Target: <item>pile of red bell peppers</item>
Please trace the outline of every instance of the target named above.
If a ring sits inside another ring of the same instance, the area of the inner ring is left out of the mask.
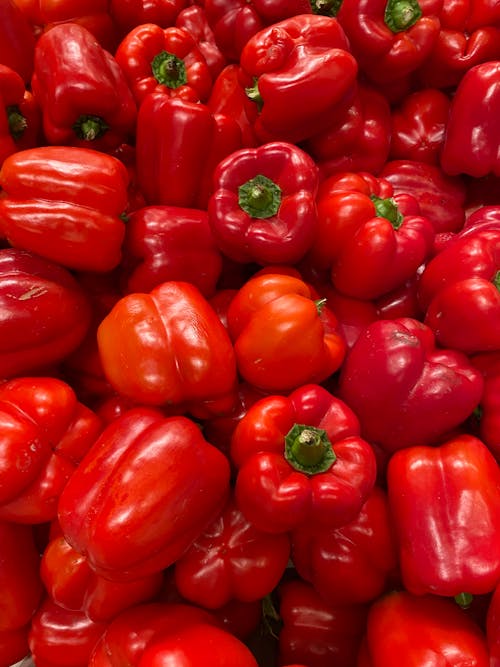
[[[0,667],[22,660],[45,667],[500,667],[500,4],[484,0],[0,0]]]

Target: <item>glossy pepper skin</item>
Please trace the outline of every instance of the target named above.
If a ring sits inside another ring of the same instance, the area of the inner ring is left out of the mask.
[[[38,524],[50,521],[56,517],[58,499],[67,481],[84,455],[94,442],[102,430],[101,421],[94,412],[78,400],[73,389],[64,381],[51,377],[18,377],[0,384],[0,416],[4,435],[2,443],[2,466],[0,504],[0,519],[29,524]],[[18,465],[19,460],[25,461],[23,466]]]
[[[441,439],[468,418],[479,403],[483,389],[483,378],[466,355],[458,351],[438,347],[431,329],[421,322],[412,318],[397,318],[390,320],[378,320],[367,326],[349,352],[342,367],[339,382],[339,395],[359,417],[362,436],[389,452],[416,445],[430,445]]]
[[[299,147],[286,142],[270,142],[255,148],[245,148],[232,153],[219,163],[213,174],[213,191],[208,203],[208,218],[216,243],[224,255],[239,263],[276,264],[294,264],[302,258],[315,239],[317,223],[316,197],[319,181],[318,169],[313,159]]]
[[[211,74],[213,81],[218,75],[227,64],[227,60],[221,51],[207,17],[205,6],[192,4],[179,12],[175,23],[176,27],[186,30],[194,39],[206,62]]]
[[[498,329],[500,318],[500,296],[498,286],[498,272],[500,265],[500,233],[494,224],[492,228],[483,228],[467,227],[427,264],[420,278],[418,287],[419,299],[425,314],[425,322],[433,331],[440,345],[469,353],[493,351],[500,349],[500,339]]]
[[[358,667],[395,667],[400,664],[401,656],[404,655],[406,664],[410,667],[434,664],[448,664],[453,665],[466,664],[476,667],[489,667],[489,659],[485,636],[477,624],[466,615],[454,601],[430,595],[416,596],[406,591],[396,591],[389,593],[374,603],[369,610],[366,635],[358,660]]]
[[[372,184],[372,178],[352,178],[350,191],[347,185],[345,175],[334,175],[322,182],[318,198],[318,232],[310,253],[309,261],[320,267],[329,268],[332,284],[340,292],[351,297],[368,300],[377,298],[399,287],[415,274],[417,270],[430,254],[433,246],[434,230],[431,222],[421,215],[417,200],[410,195],[396,195],[391,192],[392,188],[388,182]]]
[[[206,61],[198,47],[194,37],[184,29],[174,26],[163,28],[156,24],[147,23],[136,26],[122,40],[115,53],[115,58],[124,73],[137,104],[141,103],[148,93],[157,92],[171,96],[178,96],[190,102],[206,101],[210,92],[212,81],[212,76]]]
[[[439,16],[443,4],[442,0],[413,0],[409,2],[397,0],[343,0],[337,18],[346,34],[361,71],[373,82],[384,83],[398,81],[415,71],[429,56],[439,34],[440,24]]]
[[[111,580],[122,581],[149,575],[162,570],[174,562],[218,514],[227,500],[229,489],[229,465],[225,456],[203,438],[199,428],[192,420],[182,416],[165,418],[161,412],[147,408],[136,408],[128,411],[108,425],[86,455],[66,485],[59,501],[58,518],[64,536],[73,548],[86,556],[92,569]],[[131,506],[130,499],[135,497],[142,500]],[[149,492],[144,496],[145,487]]]
[[[471,67],[463,76],[452,99],[440,164],[445,173],[452,175],[465,174],[478,178],[489,174],[500,175],[500,157],[498,149],[499,138],[496,120],[500,109],[500,60],[497,59]],[[477,104],[470,106],[471,98],[478,100]]]
[[[178,14],[190,3],[186,0],[110,0],[109,5],[109,11],[114,21],[124,36],[138,25],[149,23],[157,24],[164,28],[174,25]]]
[[[2,25],[2,34],[3,38],[0,45],[0,63],[16,71],[26,85],[30,82],[33,71],[33,63],[36,39],[33,29],[29,21],[22,11],[13,0],[3,0],[0,4],[0,25]]]
[[[235,119],[211,111],[206,104],[189,102],[178,98],[170,98],[166,95],[151,93],[142,103],[138,114],[136,139],[137,173],[138,184],[148,205],[165,205],[205,209],[212,189],[212,173],[216,165],[230,153],[241,148],[241,131]]]
[[[500,472],[494,456],[480,440],[467,433],[450,439],[437,447],[410,447],[395,453],[390,459],[387,471],[388,495],[397,536],[402,580],[406,589],[415,595],[433,594],[453,597],[462,593],[477,594],[489,593],[495,588],[500,576],[499,540]],[[435,497],[439,502],[427,503],[423,498]],[[474,508],[481,508],[479,517]]]
[[[114,269],[121,261],[121,248],[125,234],[125,225],[120,216],[128,205],[128,174],[124,165],[118,159],[94,149],[66,146],[41,146],[14,153],[5,160],[0,170],[0,184],[5,196],[0,199],[0,230],[12,246],[33,252],[70,269],[105,272]]]
[[[100,45],[90,31],[75,22],[57,24],[38,38],[35,51],[34,70],[31,82],[33,92],[42,110],[44,135],[49,144],[88,147],[104,151],[113,150],[134,136],[137,112],[135,102],[123,72],[111,53]]]
[[[40,370],[60,362],[81,343],[89,328],[91,319],[91,305],[87,295],[71,273],[57,264],[22,250],[7,248],[0,251],[0,377],[7,378]]]
[[[292,534],[292,561],[301,578],[311,583],[323,599],[334,606],[344,604],[360,604],[372,602],[397,581],[398,559],[395,536],[386,493],[381,487],[375,485],[358,514],[351,522],[332,530],[318,529],[308,525],[297,528]]]
[[[287,534],[273,535],[259,531],[244,515],[236,504],[232,495],[227,504],[219,515],[175,563],[175,581],[178,592],[187,600],[208,609],[219,608],[233,600],[248,602],[260,600],[273,591],[284,573],[288,563],[290,554],[290,540]]]
[[[241,80],[254,104],[254,129],[260,142],[279,140],[295,143],[302,141],[328,127],[331,115],[345,95],[351,91],[355,83],[358,71],[357,62],[351,54],[349,44],[343,30],[335,18],[311,14],[300,14],[273,24],[259,31],[247,41],[240,56]]]
[[[157,286],[149,293],[133,293],[121,298],[99,325],[97,333],[98,346],[104,373],[116,391],[138,403],[153,405],[178,405],[184,403],[207,403],[221,399],[232,391],[236,382],[236,365],[233,347],[227,331],[206,299],[195,286],[187,282],[167,281]]]
[[[306,524],[318,527],[334,528],[344,525],[356,517],[375,484],[376,472],[376,458],[370,445],[359,437],[359,423],[355,415],[345,404],[319,385],[308,384],[298,388],[287,397],[273,395],[263,398],[252,405],[237,426],[232,436],[230,454],[238,469],[235,488],[237,503],[247,518],[259,529],[273,533],[285,532]]]
[[[298,276],[270,272],[251,277],[239,290],[229,305],[227,316],[229,334],[233,342],[238,370],[243,379],[263,391],[272,392],[290,391],[308,382],[322,382],[339,369],[343,361],[346,349],[345,342],[339,332],[336,317],[323,302],[318,303],[313,289]]]

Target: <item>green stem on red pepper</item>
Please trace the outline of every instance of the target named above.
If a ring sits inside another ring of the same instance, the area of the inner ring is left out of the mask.
[[[463,592],[459,594],[457,594],[454,598],[455,602],[463,609],[468,609],[472,603],[473,597],[470,593],[467,593]]]
[[[403,222],[404,217],[399,210],[395,201],[391,198],[382,198],[372,195],[371,199],[374,204],[376,213],[376,217],[382,217],[388,220],[397,231]]]
[[[239,205],[243,211],[253,218],[264,219],[274,216],[278,211],[281,204],[281,190],[279,186],[270,179],[263,175],[259,174],[238,188],[238,201]]]
[[[256,76],[254,79],[254,85],[249,87],[245,87],[245,92],[248,98],[256,104],[259,111],[262,111],[263,101],[259,90],[258,83],[258,79]]]
[[[13,105],[14,106],[8,106],[6,110],[8,119],[9,131],[14,140],[20,139],[25,131],[27,127],[27,121],[17,106]]]
[[[404,31],[410,28],[419,20],[422,15],[422,10],[417,0],[388,0],[385,11],[384,17],[384,21],[386,25],[392,32],[396,33]]]
[[[313,14],[334,17],[338,14],[343,0],[310,0],[311,9]]]
[[[336,459],[333,448],[325,430],[310,426],[305,425],[295,424],[285,437],[285,459],[297,470],[310,475],[325,472],[332,466]]]
[[[151,68],[154,76],[159,83],[164,85],[171,89],[175,89],[187,83],[187,77],[186,68],[183,60],[172,54],[166,51],[162,51],[155,56],[151,64]]]
[[[73,129],[78,137],[78,138],[90,141],[97,139],[104,135],[109,128],[108,124],[100,117],[92,115],[82,115],[73,126]]]
[[[497,271],[493,279],[493,283],[498,290],[500,291],[500,271]]]

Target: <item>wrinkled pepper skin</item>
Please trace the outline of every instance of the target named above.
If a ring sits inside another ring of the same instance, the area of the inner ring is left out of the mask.
[[[234,349],[226,329],[209,303],[195,286],[187,282],[167,281],[154,288],[150,293],[133,293],[121,298],[99,325],[97,332],[98,349],[104,372],[110,383],[118,392],[139,404],[158,405],[179,405],[183,403],[205,403],[222,399],[236,387],[236,363]]]
[[[374,486],[376,478],[376,458],[371,446],[359,437],[359,423],[355,415],[345,404],[319,385],[306,385],[297,389],[287,397],[277,396],[264,397],[251,406],[234,431],[231,443],[231,456],[238,468],[235,486],[236,500],[243,513],[260,530],[272,533],[286,532],[304,525],[336,528],[354,520]]]
[[[239,263],[276,264],[294,264],[303,257],[315,239],[317,226],[316,195],[319,183],[318,169],[312,158],[300,148],[286,142],[271,142],[255,148],[245,148],[232,153],[219,163],[213,174],[213,191],[208,203],[209,223],[218,247],[229,258]]]
[[[492,592],[500,578],[500,510],[500,472],[494,456],[480,440],[467,434],[450,439],[437,447],[414,446],[398,451],[390,459],[387,471],[388,494],[397,537],[402,580],[406,590],[417,595],[432,594],[454,597],[462,593],[479,594]],[[436,502],[425,502],[430,497],[436,498]]]
[[[58,518],[64,537],[73,548],[87,557],[89,565],[100,575],[115,581],[124,581],[159,572],[174,562],[219,513],[227,500],[229,491],[229,463],[222,453],[204,439],[197,424],[183,416],[165,418],[160,411],[137,407],[126,412],[108,425],[86,455],[64,488],[59,501]],[[131,498],[142,499],[134,505],[129,504]]]
[[[205,60],[210,72],[213,82],[227,64],[227,60],[221,51],[207,17],[206,10],[204,6],[193,4],[182,10],[178,15],[175,23],[176,27],[186,30],[194,39]]]
[[[134,136],[137,111],[135,102],[124,74],[112,54],[100,45],[90,31],[76,23],[69,22],[56,25],[39,37],[36,44],[33,75],[31,82],[33,92],[42,110],[44,135],[49,144],[89,147],[105,151],[113,150]]]
[[[273,535],[259,531],[243,514],[232,496],[219,516],[207,528],[175,563],[175,583],[178,591],[188,601],[209,609],[219,608],[233,600],[248,602],[261,600],[272,592],[282,577],[289,561],[290,551],[290,541],[288,535],[284,534]]]
[[[339,382],[339,395],[354,411],[360,419],[362,436],[389,452],[416,445],[430,445],[441,439],[470,416],[480,401],[484,384],[482,376],[465,354],[458,351],[436,347],[436,341],[431,329],[421,322],[412,318],[398,318],[393,320],[378,320],[367,326],[350,350],[342,367]]]
[[[426,596],[416,596],[406,591],[393,591],[375,602],[369,610],[366,636],[358,658],[358,667],[396,667],[401,664],[401,656],[405,655],[405,662],[408,667],[418,667],[442,664],[457,665],[466,664],[472,667],[486,667],[490,665],[485,637],[479,626],[464,613],[454,601],[430,595]]]
[[[212,173],[217,164],[233,151],[240,149],[242,144],[241,131],[235,119],[219,113],[213,113],[205,104],[188,102],[178,98],[171,98],[165,95],[151,93],[142,103],[138,114],[136,140],[137,164],[137,181],[148,205],[165,205],[205,209],[212,190]]]
[[[452,99],[440,163],[444,172],[450,175],[465,174],[478,178],[491,174],[500,176],[500,152],[498,148],[500,140],[497,120],[500,110],[500,60],[497,59],[477,65],[467,70],[457,87]],[[470,105],[470,99],[476,99],[478,104]]]
[[[120,216],[128,205],[128,174],[122,162],[110,155],[88,148],[56,146],[42,146],[16,152],[5,160],[0,171],[0,184],[5,196],[0,199],[0,230],[12,246],[33,252],[70,269],[103,272],[112,270],[119,264],[126,226]]]
[[[347,345],[339,332],[336,316],[323,303],[319,304],[311,287],[301,279],[293,275],[265,273],[251,278],[237,291],[229,306],[227,316],[229,333],[233,341],[238,371],[245,381],[266,392],[290,391],[305,383],[312,382],[318,383],[324,381],[342,365]]]
[[[0,519],[30,524],[39,524],[50,521],[56,517],[58,499],[67,481],[84,455],[94,442],[102,430],[100,417],[78,400],[73,389],[64,381],[50,377],[18,377],[0,384],[0,418],[3,430],[1,465]],[[24,461],[24,465],[19,467],[18,460]]]
[[[91,306],[88,297],[71,273],[59,265],[22,250],[7,248],[0,251],[0,377],[7,378],[37,371],[61,361],[81,343],[90,325],[91,319]]]
[[[240,76],[250,98],[254,100],[255,133],[261,142],[277,140],[299,143],[329,126],[331,115],[342,100],[354,87],[358,71],[357,63],[350,51],[349,43],[341,26],[334,18],[311,14],[300,14],[271,25],[258,32],[247,41],[240,58]]]
[[[138,106],[149,93],[156,92],[171,96],[178,96],[190,102],[206,101],[211,90],[212,76],[208,66],[192,35],[182,28],[171,26],[165,29],[151,22],[137,26],[126,35],[115,52],[116,61],[124,73]]]

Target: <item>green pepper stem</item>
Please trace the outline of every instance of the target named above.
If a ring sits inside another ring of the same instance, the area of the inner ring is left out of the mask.
[[[384,19],[385,24],[392,32],[396,33],[404,31],[413,26],[422,16],[422,10],[417,0],[388,0],[385,10]]]
[[[295,424],[285,437],[285,457],[292,467],[301,472],[312,475],[326,471],[332,466],[336,459],[331,443],[325,430],[316,427],[298,424]]]
[[[473,599],[473,595],[469,593],[461,592],[463,593],[457,594],[454,598],[455,602],[463,609],[468,609],[472,603]]]
[[[263,104],[263,100],[260,93],[258,85],[258,78],[255,76],[253,86],[247,87],[245,88],[245,92],[248,98],[257,105],[259,111],[261,111]]]
[[[397,205],[393,198],[387,198],[385,199],[372,195],[371,199],[374,204],[376,213],[376,217],[381,217],[387,219],[391,224],[395,230],[399,229],[403,223],[404,217],[399,210]]]
[[[158,83],[167,86],[168,88],[175,89],[187,83],[187,74],[184,61],[173,54],[166,51],[162,51],[156,55],[151,63],[152,72]]]
[[[14,140],[20,139],[24,133],[27,128],[28,124],[26,119],[21,112],[18,106],[12,105],[13,106],[8,106],[6,110],[8,119],[9,131]]]
[[[335,17],[338,13],[342,4],[342,0],[310,0],[311,9],[313,14]]]
[[[243,211],[253,218],[264,219],[274,216],[279,210],[281,203],[281,190],[278,185],[264,175],[259,174],[242,185],[238,189],[238,201],[239,205]]]
[[[500,270],[499,272],[498,270],[493,279],[493,283],[497,289],[498,290],[500,291]]]
[[[103,119],[97,116],[89,115],[82,115],[73,126],[73,129],[78,137],[79,138],[88,141],[92,141],[99,138],[105,134],[109,127]]]

